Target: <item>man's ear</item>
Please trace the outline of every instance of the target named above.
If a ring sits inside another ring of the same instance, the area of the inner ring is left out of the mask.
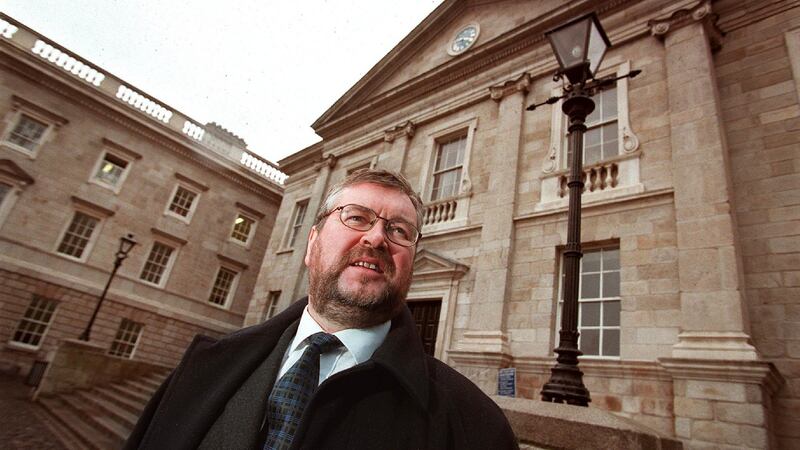
[[[315,224],[311,229],[308,236],[308,241],[305,255],[304,260],[306,266],[309,267],[312,247],[317,238],[319,233]]]

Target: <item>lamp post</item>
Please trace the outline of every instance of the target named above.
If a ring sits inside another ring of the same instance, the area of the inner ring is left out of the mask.
[[[560,65],[554,77],[554,81],[563,81],[563,95],[527,107],[529,111],[544,104],[553,104],[563,98],[562,110],[569,118],[568,150],[571,154],[570,173],[567,184],[569,191],[567,243],[564,253],[564,266],[565,270],[564,295],[558,346],[555,351],[558,355],[556,365],[552,368],[550,380],[543,386],[541,394],[544,401],[586,406],[591,401],[589,392],[583,384],[583,374],[578,367],[578,358],[582,353],[578,348],[578,302],[580,262],[582,255],[580,240],[581,230],[581,196],[583,189],[583,137],[586,130],[585,119],[596,107],[591,97],[605,88],[613,86],[618,77],[595,78],[596,72],[606,51],[611,45],[595,13],[589,13],[545,33]],[[633,71],[626,76],[635,77],[641,71]]]
[[[79,337],[80,340],[89,341],[90,337],[90,332],[101,306],[105,298],[111,283],[123,261],[131,250],[137,243],[133,235],[129,233],[125,236],[121,237],[118,250],[115,255],[114,266],[109,277],[104,289],[94,310],[91,318],[86,328]]]

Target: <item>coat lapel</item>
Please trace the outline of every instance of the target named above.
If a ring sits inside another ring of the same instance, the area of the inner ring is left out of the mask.
[[[299,318],[307,302],[303,299],[296,302],[279,315],[263,324],[244,329],[215,341],[206,337],[199,337],[193,342],[176,371],[153,418],[152,425],[145,436],[141,446],[157,448],[196,448],[200,443],[225,407],[228,401],[245,381],[273,350],[285,329]]]

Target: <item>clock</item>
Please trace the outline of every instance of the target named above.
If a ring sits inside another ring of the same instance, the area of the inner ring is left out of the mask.
[[[462,53],[468,49],[477,41],[480,31],[479,25],[475,23],[472,23],[461,28],[453,37],[448,47],[448,54],[454,56]]]

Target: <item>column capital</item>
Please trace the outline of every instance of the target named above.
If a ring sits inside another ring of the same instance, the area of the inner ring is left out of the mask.
[[[528,92],[531,84],[531,77],[527,72],[522,74],[517,78],[489,88],[491,98],[498,102],[504,98],[517,92],[522,92],[524,97]]]
[[[718,14],[713,13],[710,0],[701,0],[695,7],[680,9],[672,13],[669,17],[661,19],[652,19],[647,23],[652,35],[663,40],[667,34],[684,26],[694,23],[701,23],[707,31],[712,50],[715,51],[721,47],[724,34],[717,25]]]
[[[412,121],[408,120],[404,122],[393,127],[389,129],[384,132],[384,141],[390,143],[399,137],[406,137],[410,138],[414,136],[416,125]]]
[[[327,168],[329,170],[334,168],[336,164],[338,159],[336,155],[332,154],[327,154],[323,159],[318,162],[315,168],[316,171],[320,171]]]

